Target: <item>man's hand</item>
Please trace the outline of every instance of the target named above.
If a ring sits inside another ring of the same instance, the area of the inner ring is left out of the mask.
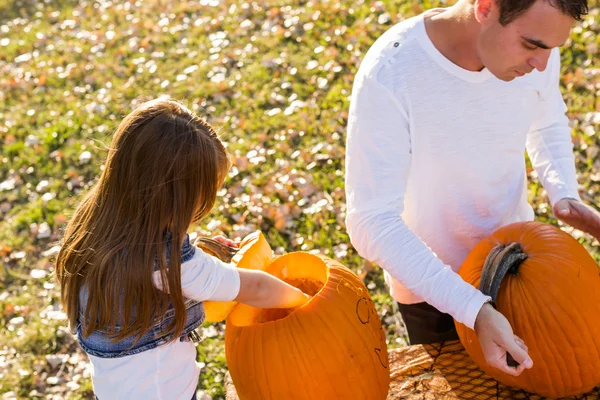
[[[591,235],[600,241],[600,214],[597,210],[574,199],[568,198],[564,198],[557,202],[553,207],[553,213],[558,219],[570,225],[575,228]]]
[[[515,335],[507,319],[490,304],[486,302],[479,312],[474,327],[478,337],[486,362],[490,365],[510,375],[518,376],[526,369],[533,367],[533,362],[529,356],[527,347],[522,340]],[[506,351],[519,363],[519,367],[514,367],[508,366]]]

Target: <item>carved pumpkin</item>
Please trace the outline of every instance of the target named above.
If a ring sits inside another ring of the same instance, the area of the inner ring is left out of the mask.
[[[457,322],[456,326],[461,342],[475,363],[489,375],[502,383],[553,398],[580,395],[592,389],[600,383],[600,277],[596,263],[583,246],[568,234],[551,225],[535,222],[523,222],[505,226],[475,246],[459,269],[459,276],[493,298],[495,306],[509,321],[516,335],[523,339],[529,350],[534,366],[515,378],[488,365],[483,356],[477,336],[474,331]]]
[[[229,372],[241,400],[296,400],[341,399],[371,400],[386,399],[390,381],[386,337],[374,305],[366,287],[354,273],[338,262],[326,257],[302,252],[294,252],[274,258],[271,249],[261,246],[255,257],[262,260],[270,259],[262,269],[313,296],[305,305],[295,309],[260,309],[242,304],[234,305],[226,320],[225,347]],[[228,262],[227,251],[208,250]],[[200,243],[200,247],[223,247],[205,240]],[[217,310],[220,318],[225,310],[216,308],[220,303],[211,305],[213,311]],[[246,262],[244,255],[238,263]]]

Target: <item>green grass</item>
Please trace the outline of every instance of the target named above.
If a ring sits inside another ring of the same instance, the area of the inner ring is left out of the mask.
[[[278,1],[241,4],[228,0],[211,7],[212,2],[168,1],[124,2],[0,0],[0,183],[5,182],[0,194],[0,331],[0,394],[10,392],[19,398],[40,398],[54,395],[67,398],[93,398],[85,357],[66,329],[58,305],[58,294],[53,279],[52,257],[41,254],[55,245],[81,193],[94,183],[106,153],[105,148],[118,122],[139,102],[161,95],[169,95],[186,103],[217,128],[234,159],[234,166],[214,213],[198,230],[207,234],[223,233],[235,238],[260,228],[278,253],[305,250],[333,256],[358,273],[368,285],[387,331],[390,347],[406,344],[400,320],[384,285],[381,270],[359,258],[350,245],[344,224],[345,201],[343,189],[345,127],[353,77],[366,50],[393,23],[445,2]],[[576,156],[584,200],[593,202],[599,188],[598,137],[592,132],[600,125],[598,35],[600,19],[597,0],[592,0],[592,14],[572,32],[571,45],[564,48],[562,89],[572,117]],[[205,333],[212,335],[199,345],[198,360],[204,364],[198,386],[214,399],[223,399],[223,376],[226,370],[223,347],[223,327],[205,325]],[[543,189],[532,174],[529,197],[540,220],[556,224]],[[47,361],[47,355],[69,354],[69,361],[56,367]],[[596,244],[590,237],[573,232],[596,257]],[[45,222],[51,230],[51,237],[37,238],[37,232]],[[79,160],[84,151],[92,153],[89,162]],[[379,16],[389,13],[389,22]]]

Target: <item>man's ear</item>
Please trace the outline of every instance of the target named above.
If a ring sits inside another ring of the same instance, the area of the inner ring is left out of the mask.
[[[474,4],[474,8],[475,16],[477,20],[480,24],[485,24],[490,21],[490,19],[495,17],[497,5],[495,0],[475,0]]]

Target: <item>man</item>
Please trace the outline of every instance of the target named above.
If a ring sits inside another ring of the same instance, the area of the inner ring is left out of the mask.
[[[559,87],[560,57],[558,48],[567,40],[573,23],[587,12],[586,0],[459,0],[454,6],[444,9],[435,9],[397,24],[380,37],[366,55],[355,78],[349,114],[346,163],[347,227],[352,243],[361,256],[382,266],[393,297],[398,303],[412,344],[457,339],[452,317],[477,332],[487,363],[507,373],[517,375],[533,365],[524,342],[514,335],[509,322],[487,302],[491,299],[463,281],[456,272],[474,245],[501,226],[534,218],[532,207],[528,204],[524,150],[528,153],[559,219],[600,238],[600,214],[582,203],[578,193],[570,129]],[[507,366],[506,351],[521,364],[517,367]]]

